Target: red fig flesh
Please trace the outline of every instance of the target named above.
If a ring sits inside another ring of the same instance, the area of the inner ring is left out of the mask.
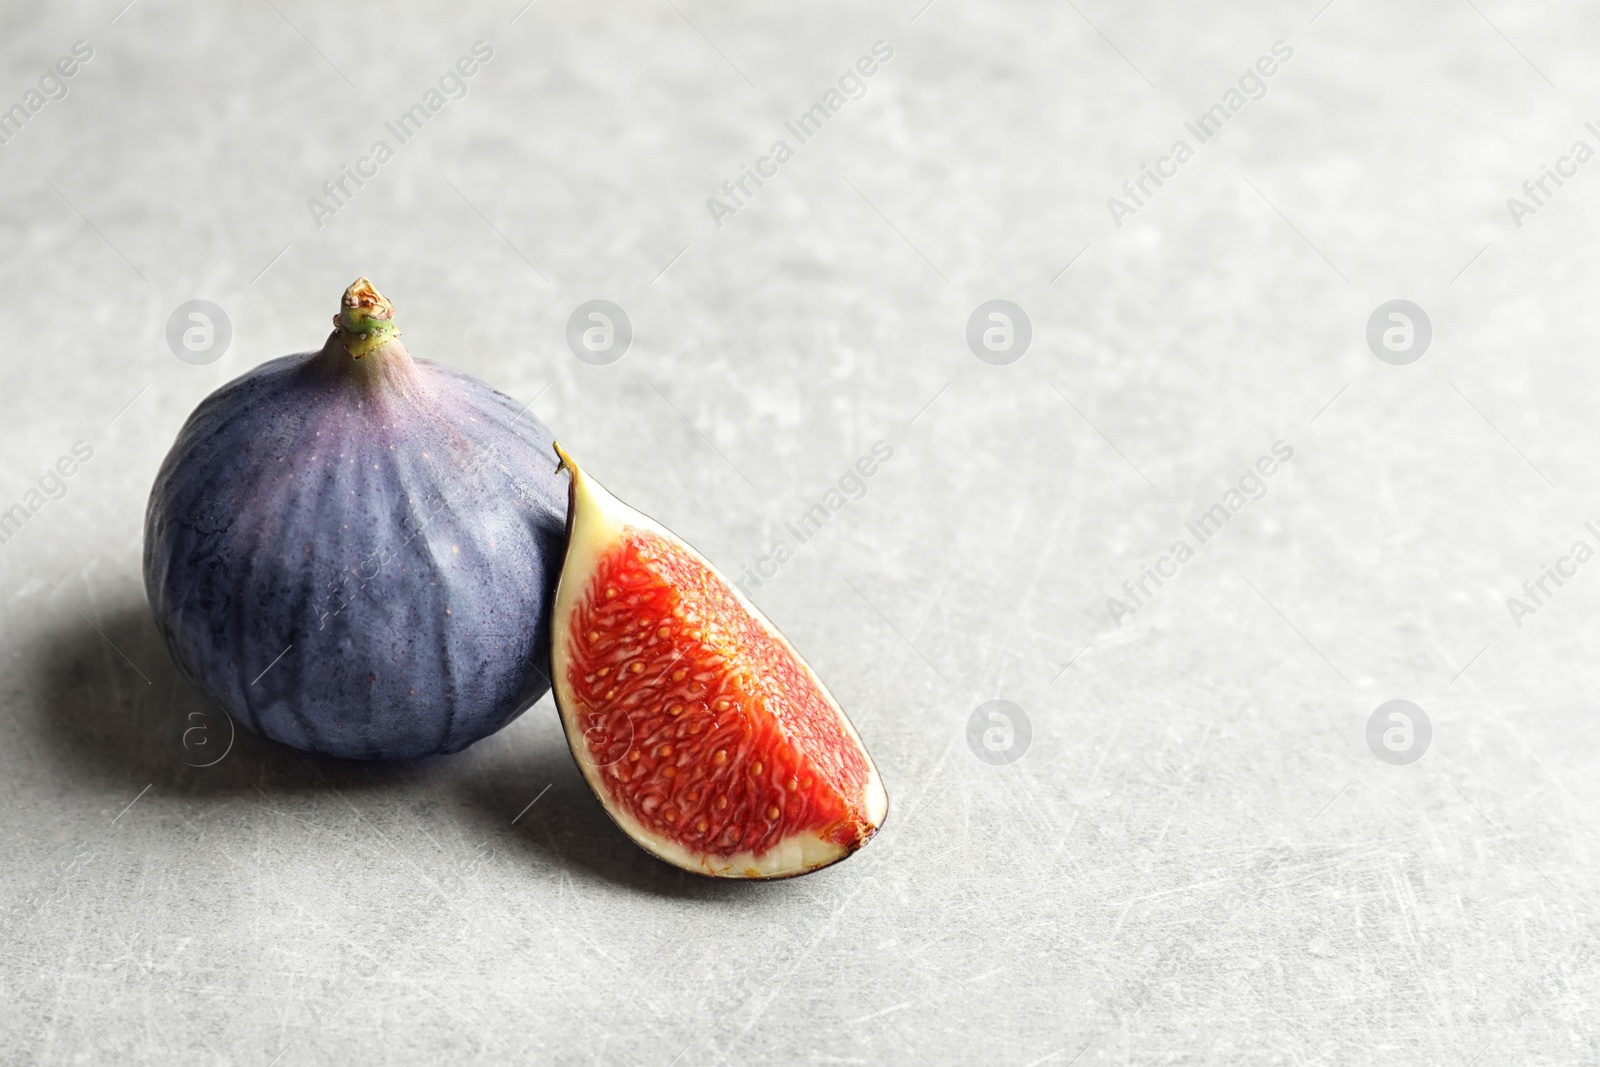
[[[658,523],[618,500],[561,454],[571,477],[568,550],[558,586],[553,622],[553,688],[575,761],[608,814],[639,845],[669,863],[697,873],[729,878],[775,878],[804,873],[840,860],[865,844],[885,819],[888,796],[859,735],[830,693],[781,633],[700,554]]]

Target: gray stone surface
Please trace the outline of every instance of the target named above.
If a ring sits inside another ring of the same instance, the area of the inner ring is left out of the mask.
[[[94,54],[0,151],[0,510],[18,501],[80,439],[94,454],[0,551],[0,1060],[22,1063],[299,1064],[1527,1064],[1597,1062],[1594,652],[1600,632],[1600,564],[1589,564],[1515,620],[1505,600],[1595,533],[1597,188],[1591,163],[1518,221],[1505,201],[1593,131],[1600,13],[1576,2],[1115,4],[834,3],[751,13],[704,0],[450,4],[426,14],[288,0],[221,5],[108,2],[0,6],[0,108],[18,101],[80,39]],[[465,754],[406,766],[345,766],[229,733],[175,675],[149,621],[139,574],[142,508],[154,472],[186,413],[210,390],[263,359],[320,344],[341,288],[364,273],[395,300],[413,352],[455,364],[528,401],[597,476],[738,575],[880,438],[895,457],[754,595],[851,709],[887,780],[893,810],[880,837],[845,864],[781,885],[708,884],[656,863],[613,830],[571,766],[549,700]],[[494,56],[320,228],[307,205],[481,39]],[[568,314],[596,297],[624,307],[635,335],[623,360],[593,367],[566,349]],[[1434,336],[1420,361],[1391,366],[1367,349],[1368,315],[1393,298],[1425,308]],[[1032,345],[1009,366],[980,362],[965,344],[968,315],[992,298],[1026,309]],[[196,298],[225,308],[233,340],[214,363],[183,363],[164,340],[173,309]],[[1413,700],[1432,724],[1426,753],[1403,765],[1368,749],[1368,717],[1389,699]],[[878,39],[894,56],[803,146],[784,130]],[[983,761],[968,747],[970,717],[997,698],[1023,709],[1032,741],[1013,763]],[[1207,144],[1185,128],[1281,39],[1294,53]],[[1294,454],[1203,546],[1187,528],[1281,440]],[[796,154],[719,228],[705,201],[787,136]],[[1106,201],[1182,137],[1194,153],[1118,227]],[[1107,603],[1182,537],[1196,553],[1125,618]]]

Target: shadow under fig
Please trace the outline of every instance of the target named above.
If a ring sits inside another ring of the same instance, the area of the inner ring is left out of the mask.
[[[197,797],[275,797],[337,791],[350,796],[391,794],[399,801],[421,783],[456,794],[455,812],[481,834],[549,865],[561,866],[641,892],[682,899],[719,900],[743,897],[749,883],[700,877],[670,866],[640,849],[611,821],[578,772],[546,698],[508,728],[458,754],[394,763],[352,761],[306,753],[255,735],[201,695],[176,669],[145,601],[125,599],[93,613],[93,626],[73,614],[42,636],[33,653],[39,699],[30,728],[35,751],[54,763],[54,779],[68,790],[78,785],[101,793],[108,785],[132,798],[145,788]],[[771,884],[759,890],[775,900],[787,894]]]
[[[355,793],[397,786],[420,777],[445,757],[391,764],[369,763],[312,755],[257,736],[202,696],[179,672],[169,655],[146,602],[127,599],[99,612],[93,627],[74,615],[44,637],[34,656],[41,697],[34,732],[40,752],[56,761],[59,780],[67,783],[88,778],[96,784],[119,783],[135,793],[146,785],[203,797],[262,792],[270,796],[337,789]]]

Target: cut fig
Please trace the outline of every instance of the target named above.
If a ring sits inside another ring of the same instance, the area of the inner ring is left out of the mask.
[[[884,822],[888,800],[879,775],[855,728],[820,680],[772,623],[693,548],[653,520],[612,496],[555,446],[570,477],[568,547],[557,590],[552,627],[553,690],[572,753],[585,779],[613,821],[638,844],[662,860],[694,873],[727,878],[777,878],[801,874],[836,862],[863,846]]]

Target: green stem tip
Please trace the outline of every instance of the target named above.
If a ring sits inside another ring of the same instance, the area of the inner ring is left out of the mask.
[[[351,357],[358,360],[400,336],[400,332],[393,320],[393,306],[380,292],[363,276],[350,285],[343,295],[340,312],[333,319],[345,347]]]

